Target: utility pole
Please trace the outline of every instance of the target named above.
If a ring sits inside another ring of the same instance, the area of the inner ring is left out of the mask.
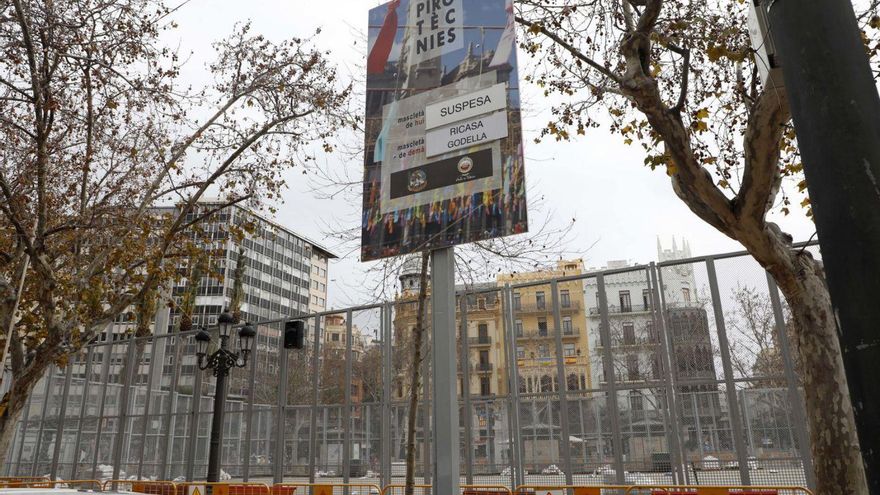
[[[784,82],[800,148],[833,307],[839,326],[839,337],[870,493],[880,493],[880,380],[880,307],[875,300],[880,290],[880,128],[880,101],[851,2],[842,0],[775,0],[766,4],[770,30],[782,70]]]

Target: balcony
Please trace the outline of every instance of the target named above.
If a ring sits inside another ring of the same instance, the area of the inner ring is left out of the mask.
[[[472,366],[472,371],[479,373],[491,373],[494,369],[491,363],[487,362],[480,362],[482,363],[477,363]]]
[[[485,335],[474,337],[469,337],[468,342],[470,346],[484,346],[491,345],[491,336]]]
[[[548,339],[555,339],[556,333],[554,329],[536,329],[534,330],[528,330],[516,335],[517,339],[531,340]],[[579,328],[575,327],[563,329],[562,334],[562,339],[574,338],[578,338],[580,334]]]
[[[619,314],[642,313],[649,312],[653,309],[651,305],[635,304],[637,305],[625,305],[621,306],[617,305],[608,305],[608,314]],[[591,307],[589,310],[589,316],[596,316],[600,315],[600,307]]]
[[[521,314],[538,313],[552,313],[553,309],[553,306],[549,299],[542,304],[534,303],[522,304],[514,306],[514,312]],[[560,312],[575,312],[580,310],[581,306],[580,301],[570,301],[560,303]]]

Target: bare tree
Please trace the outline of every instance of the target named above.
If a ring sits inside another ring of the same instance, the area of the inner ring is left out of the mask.
[[[1,5],[0,118],[3,144],[0,165],[0,322],[12,322],[16,305],[21,309],[9,340],[13,343],[12,385],[0,404],[0,456],[5,455],[13,427],[32,387],[52,362],[61,362],[111,324],[117,316],[155,291],[160,293],[177,275],[177,260],[192,256],[200,243],[199,223],[222,207],[247,201],[256,208],[265,200],[275,198],[283,184],[280,173],[294,166],[310,166],[317,152],[329,151],[331,134],[350,124],[347,108],[350,89],[339,87],[335,70],[308,37],[274,43],[250,31],[249,25],[239,25],[231,36],[216,43],[217,59],[210,67],[213,85],[193,92],[176,82],[180,69],[177,54],[160,44],[160,32],[174,27],[167,17],[171,11],[159,0],[75,0],[61,3],[45,0],[11,0]],[[200,200],[208,194],[221,198],[217,208],[200,208]],[[23,292],[15,293],[22,267],[28,267]]]
[[[758,61],[751,48],[746,28],[747,2],[666,2],[662,0],[624,0],[613,2],[582,2],[571,0],[521,0],[517,17],[525,32],[524,49],[536,57],[536,71],[529,79],[550,94],[562,96],[543,135],[563,141],[606,122],[629,144],[639,144],[645,152],[644,165],[664,169],[670,177],[673,191],[698,217],[741,244],[773,276],[791,308],[795,331],[793,339],[801,360],[818,492],[826,493],[868,493],[831,305],[822,267],[806,250],[791,248],[792,239],[766,217],[775,205],[788,214],[793,188],[804,189],[795,136],[784,94],[777,89],[762,89]],[[876,26],[869,26],[869,14],[860,18],[868,40],[876,40]]]

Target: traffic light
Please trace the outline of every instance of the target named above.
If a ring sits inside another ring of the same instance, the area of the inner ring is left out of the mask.
[[[284,348],[289,349],[304,349],[305,327],[304,322],[300,320],[285,321],[284,338]]]

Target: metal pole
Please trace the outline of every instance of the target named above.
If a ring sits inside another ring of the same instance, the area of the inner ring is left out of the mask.
[[[283,346],[283,338],[278,338],[278,344],[280,379],[280,386],[278,390],[277,407],[277,412],[275,426],[275,447],[273,463],[272,467],[273,471],[273,483],[279,483],[283,481],[286,428],[287,387],[289,375],[288,370],[288,352]]]
[[[183,343],[182,337],[173,335],[167,338],[175,341],[174,348],[171,381],[168,392],[168,402],[167,407],[163,421],[163,430],[166,434],[162,436],[163,445],[159,452],[162,452],[159,473],[160,479],[168,479],[172,478],[168,472],[168,463],[171,460],[176,417],[178,396],[177,390],[179,383],[181,365],[180,361],[182,353]]]
[[[89,345],[87,349],[84,371],[83,385],[81,395],[81,401],[73,451],[74,455],[70,472],[68,479],[77,479],[77,471],[80,460],[79,452],[85,414],[87,405],[89,401],[89,387],[91,375],[92,360],[94,345]]]
[[[249,372],[249,381],[246,412],[246,424],[243,467],[243,481],[247,482],[250,478],[251,444],[253,439],[254,415],[254,406],[256,382],[256,372],[258,364],[257,354],[259,347],[256,343],[259,339],[259,334],[253,338],[255,343],[252,350],[253,356]],[[260,328],[256,327],[258,333]]]
[[[67,366],[60,407],[58,413],[58,423],[56,427],[55,442],[50,473],[50,479],[57,479],[57,471],[61,445],[64,428],[64,420],[72,376],[72,371],[73,363],[69,361]]]
[[[803,397],[799,387],[799,381],[795,369],[795,364],[792,354],[778,289],[775,282],[770,273],[766,272],[771,304],[773,309],[776,328],[775,334],[779,344],[778,346],[783,360],[786,383],[793,418],[795,432],[808,488],[815,489],[816,483],[812,462],[812,456],[810,450],[810,443]]]
[[[312,397],[310,421],[309,436],[309,483],[315,483],[315,476],[317,452],[317,423],[319,392],[319,382],[321,361],[319,360],[320,352],[321,328],[320,330],[321,317],[315,316],[314,321],[313,350],[311,367],[312,375]]]
[[[209,447],[207,474],[207,482],[216,482],[220,481],[220,470],[224,412],[227,395],[227,388],[226,383],[229,372],[229,368],[221,364],[218,368],[214,369],[215,381],[215,395],[213,403],[212,420]],[[220,337],[220,347],[219,352],[225,352],[227,347],[227,337]]]
[[[54,376],[57,367],[53,364],[49,369],[46,378],[46,382],[40,419],[38,433],[36,439],[34,454],[32,460],[31,473],[32,477],[37,475],[38,459],[41,448],[42,438],[46,420],[46,416],[48,409],[49,398],[52,390],[52,384]]]
[[[562,335],[561,314],[557,280],[552,280],[551,285],[554,325],[556,329],[555,333],[557,384],[558,397],[560,412],[560,423],[562,436],[561,443],[561,452],[567,486],[572,484],[572,467],[570,447],[570,432],[568,420],[567,384],[563,352]]]
[[[432,425],[432,402],[430,399],[432,395],[432,387],[430,359],[428,359],[428,352],[431,347],[429,340],[430,337],[426,331],[423,342],[423,349],[422,356],[426,357],[422,360],[422,399],[419,405],[421,409],[422,425],[423,479],[423,484],[431,484],[433,472],[436,468],[432,463],[431,459],[436,457],[432,451],[436,448],[436,444],[431,441],[431,436],[434,432]],[[429,308],[425,308],[426,314]],[[427,321],[427,313],[424,320]]]
[[[109,372],[113,351],[114,345],[110,343],[103,345],[105,349],[103,355],[103,359],[101,374],[101,383],[103,384],[101,392],[100,403],[97,416],[97,423],[92,464],[92,479],[96,478],[97,470],[97,465],[100,447],[100,443],[103,427],[107,390],[109,386]],[[108,339],[112,334],[112,326],[105,330]]]
[[[464,411],[464,436],[463,441],[464,445],[465,465],[465,474],[466,484],[470,485],[473,484],[473,470],[472,466],[473,460],[472,426],[473,420],[470,387],[470,357],[468,323],[467,315],[468,303],[468,295],[462,294],[459,300],[460,312],[460,335],[462,351],[459,359],[462,378],[462,395]]]
[[[514,326],[514,310],[512,300],[512,292],[508,283],[502,291],[504,306],[504,315],[502,319],[505,356],[509,371],[508,383],[509,389],[508,421],[510,430],[509,441],[509,447],[512,476],[512,482],[515,487],[523,484],[523,445],[521,440],[520,417],[520,403],[518,365],[516,350],[516,338]]]
[[[391,412],[392,351],[392,304],[387,304],[382,307],[381,339],[382,353],[382,392],[381,443],[380,477],[383,486],[391,484],[392,476],[391,457],[392,451]]]
[[[350,309],[346,314],[346,343],[345,354],[344,407],[342,416],[343,424],[343,440],[342,444],[343,448],[343,483],[347,484],[350,480],[352,446],[351,423],[351,400],[352,366],[352,312]],[[348,495],[348,487],[343,487],[343,494]]]
[[[751,485],[750,474],[748,467],[747,454],[744,443],[744,434],[734,379],[729,346],[715,268],[714,259],[709,256],[706,260],[707,270],[718,337],[724,374],[725,385],[734,443],[737,456],[742,485]]]
[[[193,392],[191,402],[191,409],[190,416],[191,416],[189,437],[185,449],[185,481],[193,481],[197,442],[199,428],[202,380],[202,371],[195,365]]]
[[[652,300],[654,320],[660,341],[660,350],[661,362],[664,373],[668,416],[670,429],[668,433],[674,456],[673,472],[680,482],[688,483],[690,475],[686,467],[686,458],[682,447],[680,417],[683,417],[683,408],[678,399],[678,388],[674,364],[675,360],[675,350],[671,335],[666,326],[667,319],[665,295],[662,274],[662,270],[652,262],[649,269],[649,282],[652,286]]]
[[[608,386],[608,392],[607,399],[612,432],[612,444],[614,452],[614,464],[617,484],[625,483],[624,468],[622,457],[622,443],[615,372],[614,367],[607,298],[603,273],[598,273],[596,277],[597,282],[598,300],[601,322],[599,327],[601,338],[604,342],[603,349],[603,366]]]
[[[835,0],[776,0],[769,3],[768,11],[773,40],[781,62],[788,102],[796,131],[833,310],[827,318],[836,320],[841,353],[851,400],[868,488],[874,493],[880,492],[880,379],[880,334],[877,330],[880,312],[875,296],[880,290],[880,188],[880,119],[880,99],[852,3]],[[836,452],[858,453],[853,444],[835,446]],[[849,416],[846,405],[828,403],[829,408]],[[853,457],[835,459],[836,464],[852,464]],[[849,479],[859,480],[858,468],[852,467]],[[846,485],[850,491],[858,488]]]
[[[148,376],[145,397],[144,409],[142,426],[140,431],[141,441],[138,457],[138,462],[137,475],[138,479],[142,479],[143,473],[143,466],[146,443],[147,425],[149,421],[150,406],[152,401],[152,390],[156,364],[158,351],[157,346],[158,337],[153,336],[150,340],[150,364],[148,370]],[[150,454],[154,456],[155,452]]]
[[[432,251],[432,289],[431,293],[432,307],[432,355],[434,379],[432,385],[433,398],[432,402],[433,414],[435,454],[435,469],[433,487],[434,495],[459,494],[459,413],[456,387],[455,308],[454,253],[451,247]]]
[[[117,431],[114,440],[112,462],[113,466],[112,479],[119,479],[122,461],[123,446],[125,439],[126,426],[128,421],[128,409],[130,392],[132,379],[136,374],[139,363],[135,362],[135,339],[131,337],[128,341],[128,346],[126,359],[127,363],[125,367],[126,371],[125,376],[122,377],[123,382],[120,396],[119,413],[119,417],[117,423]]]

